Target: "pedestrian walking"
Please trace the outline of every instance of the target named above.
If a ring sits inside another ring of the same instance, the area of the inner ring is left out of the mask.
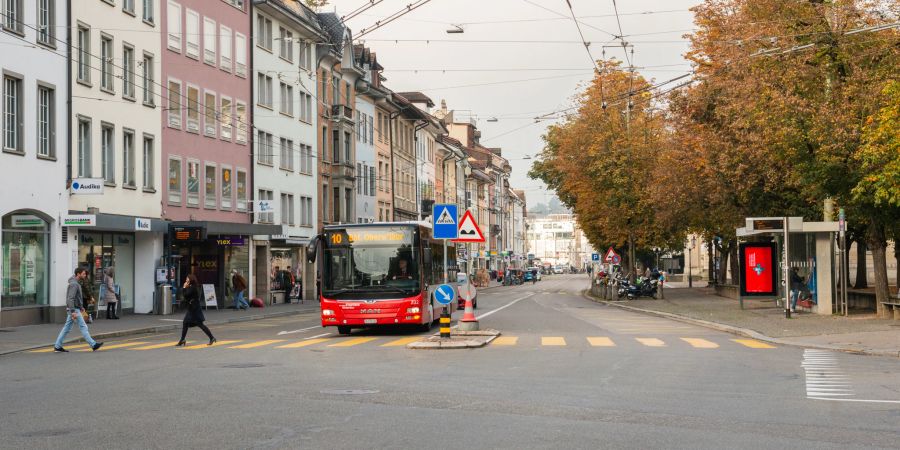
[[[209,337],[209,341],[208,345],[212,345],[217,341],[213,336],[210,330],[204,325],[205,317],[202,308],[203,303],[199,287],[199,282],[194,274],[189,274],[186,278],[183,287],[183,296],[187,306],[187,311],[183,320],[183,327],[180,341],[175,346],[182,346],[186,345],[185,338],[189,327],[197,326]]]
[[[233,269],[231,281],[234,294],[234,306],[236,310],[249,309],[250,307],[248,302],[244,297],[244,292],[247,288],[247,282],[236,269]]]
[[[792,267],[790,273],[790,298],[791,302],[790,307],[791,312],[796,312],[796,308],[797,302],[803,288],[804,282],[803,278],[798,274],[799,268],[797,267]]]
[[[98,302],[94,295],[91,281],[86,275],[79,283],[81,289],[83,302],[84,302],[84,307],[87,313],[86,323],[91,324],[93,323],[93,317],[97,310]]]
[[[114,280],[114,267],[108,267],[104,272],[103,282],[104,292],[103,299],[106,303],[107,308],[106,313],[106,319],[120,319],[117,315],[118,297]]]
[[[104,344],[101,342],[96,342],[91,336],[83,316],[85,315],[84,304],[80,282],[87,276],[87,270],[83,268],[76,268],[73,276],[69,278],[66,294],[66,306],[67,316],[66,321],[54,345],[54,352],[69,352],[63,346],[63,342],[71,329],[73,324],[77,322],[82,335],[87,343],[93,351],[97,350]]]

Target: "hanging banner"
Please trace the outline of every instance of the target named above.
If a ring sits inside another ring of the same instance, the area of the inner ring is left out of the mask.
[[[777,273],[775,256],[776,248],[776,243],[742,243],[739,247],[741,269],[740,286],[741,296],[777,296]]]

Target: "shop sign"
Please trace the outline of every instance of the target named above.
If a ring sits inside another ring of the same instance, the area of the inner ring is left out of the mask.
[[[742,243],[739,247],[740,260],[742,265],[740,284],[740,295],[745,296],[775,296],[777,287],[775,260],[776,243]]]
[[[72,227],[91,227],[96,226],[96,215],[65,215],[62,220],[63,221],[62,225]]]
[[[103,194],[104,182],[103,178],[77,178],[72,181],[70,190],[71,194],[84,195],[98,195]]]
[[[171,236],[173,242],[192,242],[205,241],[204,227],[173,226]]]
[[[41,227],[44,225],[44,221],[40,218],[36,216],[32,215],[12,215],[12,228],[24,228]]]
[[[151,220],[142,218],[135,218],[135,231],[151,231]]]
[[[243,236],[221,236],[216,238],[217,245],[224,246],[242,246],[245,244],[245,240]]]

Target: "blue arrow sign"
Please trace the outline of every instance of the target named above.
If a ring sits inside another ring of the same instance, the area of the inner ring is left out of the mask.
[[[444,305],[448,305],[452,303],[455,298],[456,294],[455,289],[451,286],[447,284],[440,284],[435,290],[435,298],[440,304]]]
[[[433,237],[436,239],[454,239],[458,238],[458,224],[457,205],[453,204],[435,204],[432,211],[433,229]]]

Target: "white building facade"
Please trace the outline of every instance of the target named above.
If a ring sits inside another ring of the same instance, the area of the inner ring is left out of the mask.
[[[0,196],[0,238],[2,245],[0,300],[0,328],[64,320],[66,282],[75,266],[67,247],[68,231],[61,226],[68,211],[67,166],[67,115],[68,85],[65,54],[67,45],[66,29],[67,1],[4,1],[0,7],[0,65],[2,105],[0,109],[0,177],[7,192]]]
[[[357,169],[356,214],[358,223],[372,223],[376,221],[377,215],[376,184],[377,180],[376,169],[377,161],[374,140],[375,103],[371,97],[357,90],[355,105],[357,118],[356,129],[356,145]],[[369,85],[372,72],[368,67],[364,65],[365,74],[364,81]]]

